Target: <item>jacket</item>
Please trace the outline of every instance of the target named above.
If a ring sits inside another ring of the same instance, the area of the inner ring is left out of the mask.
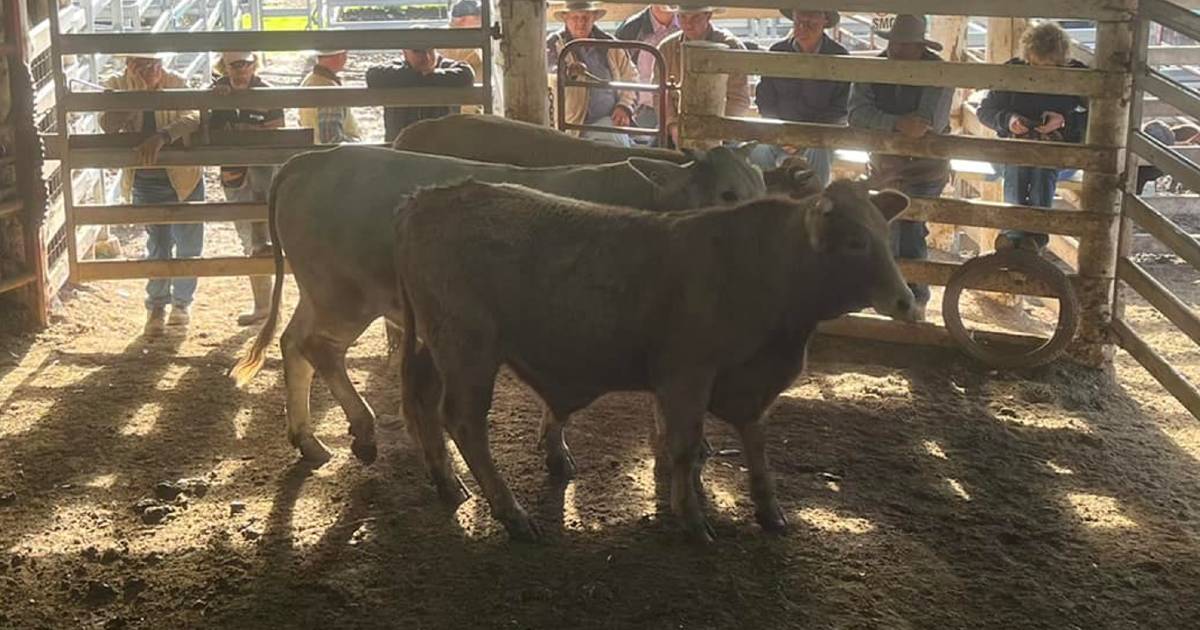
[[[366,72],[366,85],[371,88],[444,87],[471,87],[474,82],[474,73],[468,64],[439,56],[432,74],[423,75],[413,70],[401,58],[388,64],[371,67]],[[460,110],[459,106],[426,106],[408,107],[384,107],[385,140],[390,143],[406,127],[420,120],[442,117]]]
[[[1062,140],[1066,142],[1079,143],[1084,141],[1088,117],[1087,104],[1084,98],[1073,95],[1041,94],[992,90],[984,98],[977,112],[980,122],[997,133],[1000,138],[1009,138],[1014,136],[1009,129],[1009,120],[1013,114],[1023,116],[1040,125],[1043,112],[1051,111],[1063,114],[1065,121],[1065,125],[1062,130]],[[1087,68],[1085,64],[1076,60],[1069,60],[1067,68]],[[1007,61],[1006,65],[1026,65],[1026,61],[1017,58]]]
[[[172,144],[181,143],[190,145],[190,135],[199,128],[199,111],[154,111],[156,129],[169,135]],[[202,180],[202,167],[186,166],[148,167],[165,169],[172,186],[181,200],[187,198]],[[129,132],[142,133],[142,112],[118,111],[108,111],[100,114],[99,122],[105,133]],[[146,90],[146,85],[137,76],[124,73],[106,79],[103,83],[104,87],[119,91],[130,90]],[[134,176],[139,167],[121,168],[120,182],[122,195],[125,200],[131,199]],[[188,88],[187,81],[180,75],[164,70],[162,87],[167,89]]]
[[[659,49],[663,55],[669,79],[676,86],[671,92],[671,106],[668,110],[666,118],[668,125],[676,124],[679,115],[680,99],[679,87],[683,85],[682,61],[683,31],[680,31],[669,36],[660,43]],[[749,111],[750,95],[747,77],[743,74],[730,74],[728,80],[724,116],[736,117],[743,116]],[[732,49],[745,50],[744,44],[728,31],[712,26],[704,41],[723,43]]]
[[[563,104],[565,122],[569,124],[582,124],[587,116],[589,88],[572,87],[564,89]],[[612,81],[636,83],[638,75],[636,69],[626,51],[618,48],[607,50],[608,65],[612,76]],[[549,36],[546,44],[547,48],[548,68],[553,72],[559,55],[571,38],[568,32],[564,29]],[[635,111],[636,93],[632,91],[618,90],[617,95],[617,105],[626,108],[632,117]],[[614,38],[594,27],[591,38],[612,40]],[[574,135],[579,135],[577,130],[569,130]]]
[[[618,27],[614,33],[616,39],[626,41],[642,41],[654,31],[650,6],[627,17]],[[632,61],[636,66],[640,52],[632,49],[629,53]]]
[[[760,114],[764,117],[790,121],[839,125],[845,125],[847,121],[850,84],[846,82],[806,79],[781,78],[764,76],[758,85],[756,93],[756,101]],[[849,55],[848,50],[824,34],[817,54],[830,55]],[[799,53],[793,39],[789,37],[772,45],[769,51]]]
[[[299,126],[312,128],[314,133],[314,142],[318,144],[333,144],[345,142],[357,142],[362,136],[350,107],[332,107],[330,108],[299,108]],[[342,84],[340,79],[320,65],[316,65],[313,69],[301,82],[301,87],[315,86],[319,87],[338,86]]]
[[[894,132],[897,119],[912,113],[931,122],[930,134],[947,134],[950,129],[949,119],[954,90],[950,88],[880,84],[854,83],[851,88],[848,123],[853,127]],[[902,189],[905,184],[922,184],[948,181],[949,175],[949,160],[888,155],[871,153],[870,163],[872,175],[885,180],[893,178]],[[942,58],[927,49],[921,60],[937,61]],[[879,56],[886,57],[886,51]]]

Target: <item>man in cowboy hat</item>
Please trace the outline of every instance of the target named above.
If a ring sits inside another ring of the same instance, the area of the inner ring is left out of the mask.
[[[587,88],[571,87],[565,89],[563,108],[565,121],[570,124],[627,127],[632,126],[636,100],[636,92],[609,88]],[[595,26],[596,22],[607,13],[600,2],[572,1],[555,12],[555,17],[564,22],[564,28],[548,37],[546,42],[548,67],[553,73],[562,50],[570,41],[578,39],[599,39],[612,40],[612,37]],[[637,72],[627,52],[620,48],[604,49],[586,46],[571,53],[566,62],[602,81],[637,82]],[[585,131],[580,136],[623,146],[631,146],[632,142],[627,134],[605,132]]]
[[[358,141],[361,136],[357,123],[349,107],[299,108],[299,126],[313,128],[315,142],[319,144],[333,144]],[[317,86],[321,87],[340,86],[342,82],[338,75],[345,67],[348,56],[346,49],[317,51],[315,63],[312,70],[300,83],[301,87]]]
[[[853,127],[899,133],[910,138],[919,138],[929,134],[944,134],[950,131],[949,119],[953,88],[854,83],[851,89],[849,105],[849,124]],[[939,197],[949,179],[949,160],[888,155],[872,153],[869,165],[870,175],[877,185],[897,188],[910,196]],[[878,36],[888,41],[888,48],[880,55],[888,59],[908,61],[940,61],[937,53],[943,46],[925,38],[926,20],[924,15],[898,15],[890,30],[874,32]],[[898,220],[891,223],[893,255],[902,259],[923,259],[927,257],[925,222]],[[911,284],[922,314],[930,296],[928,286]]]
[[[756,100],[760,114],[764,117],[790,121],[836,125],[845,125],[847,120],[847,106],[850,88],[849,82],[771,77],[763,76],[757,88]],[[825,29],[835,28],[841,18],[836,11],[780,10],[781,14],[794,23],[791,36],[771,46],[770,51],[806,54],[848,55],[847,50],[824,33]],[[753,149],[752,160],[766,171],[775,168],[789,155],[802,154],[823,185],[827,185],[831,178],[833,150],[828,148],[803,149],[791,146],[779,146],[760,144]]]
[[[156,167],[160,150],[165,146],[185,142],[199,126],[199,113],[195,111],[173,111],[109,111],[101,113],[98,121],[105,133],[131,132],[145,134],[145,140],[136,148],[143,167],[128,167],[121,170],[121,189],[123,197],[135,204],[174,204],[183,201],[204,201],[202,168],[192,166]],[[151,336],[161,334],[166,325],[186,326],[197,283],[196,277],[152,278],[146,284],[148,314],[144,332]],[[113,91],[151,91],[188,88],[186,78],[163,68],[163,54],[139,53],[126,55],[124,73],[104,80],[103,85]],[[147,259],[162,260],[199,257],[203,252],[204,224],[147,224]],[[166,314],[167,306],[171,306],[170,320]]]
[[[678,87],[686,80],[682,65],[682,45],[688,41],[705,41],[721,43],[732,49],[745,50],[745,45],[730,32],[711,25],[712,16],[721,10],[711,6],[676,6],[681,31],[665,38],[658,48],[663,55],[669,80]],[[725,110],[727,116],[743,116],[749,111],[750,95],[746,74],[730,74],[727,83]],[[668,110],[666,118],[673,142],[678,145],[679,92],[672,91],[672,105]]]
[[[617,39],[640,42],[657,47],[663,39],[679,30],[679,21],[673,6],[657,4],[650,5],[626,19],[616,30]],[[639,92],[636,118],[638,126],[650,128],[657,126],[659,120],[657,94],[650,92]],[[654,80],[655,59],[653,55],[644,55],[634,49],[629,53],[637,68],[640,82],[649,82]],[[646,136],[647,141],[653,140]]]

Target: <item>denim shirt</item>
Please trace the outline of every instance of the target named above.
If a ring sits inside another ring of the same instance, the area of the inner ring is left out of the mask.
[[[756,101],[760,114],[764,117],[799,122],[845,125],[847,121],[850,84],[845,82],[805,79],[770,77],[763,76],[756,91]],[[821,44],[816,54],[837,55],[849,55],[848,50],[823,34]],[[774,52],[789,52],[801,54],[793,39],[789,37],[772,45],[770,50]]]

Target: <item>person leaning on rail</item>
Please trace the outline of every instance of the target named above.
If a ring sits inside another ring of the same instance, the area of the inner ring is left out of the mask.
[[[204,201],[202,168],[193,166],[155,167],[162,147],[184,144],[199,127],[198,111],[180,110],[108,111],[100,114],[99,123],[105,133],[142,133],[146,137],[137,148],[141,166],[122,168],[120,183],[122,196],[135,204],[173,204],[185,201]],[[147,283],[145,304],[148,312],[144,332],[149,336],[163,334],[166,325],[186,327],[197,284],[196,277],[151,278]],[[189,87],[186,78],[164,69],[162,54],[126,54],[124,72],[103,81],[106,91],[154,91]],[[201,257],[204,243],[204,223],[147,224],[146,259],[165,260]],[[167,319],[167,306],[172,308]]]
[[[568,87],[563,97],[564,119],[566,123],[613,127],[628,127],[632,125],[637,94],[633,91],[594,87],[586,88]],[[555,12],[555,17],[564,22],[564,27],[546,39],[547,68],[553,73],[557,67],[559,56],[566,45],[575,39],[615,39],[594,25],[607,13],[600,2],[572,2]],[[637,81],[637,72],[627,52],[619,48],[604,49],[599,47],[585,46],[574,50],[564,61],[574,69],[570,74],[586,73],[593,80],[633,83]],[[633,145],[630,137],[623,133],[583,131],[581,137],[626,147]]]
[[[657,4],[648,6],[642,10],[628,17],[615,31],[615,38],[626,41],[636,41],[656,47],[667,37],[679,30],[679,21],[674,6]],[[657,127],[659,121],[658,102],[658,94],[653,92],[638,92],[635,120],[638,127],[649,128]],[[655,59],[653,55],[645,54],[638,50],[628,52],[638,71],[639,82],[650,83],[655,79]],[[643,136],[634,140],[651,144],[657,144],[657,137]]]
[[[1084,141],[1087,123],[1086,100],[1076,95],[1046,94],[991,90],[983,100],[978,110],[978,118],[982,124],[994,130],[999,137],[1059,142],[1080,143]],[[1004,202],[1012,204],[1049,208],[1053,206],[1057,183],[1064,175],[1068,177],[1075,171],[1063,171],[1056,168],[1008,165],[1002,167],[1004,183]],[[1066,32],[1054,22],[1044,22],[1026,31],[1021,38],[1022,55],[1008,61],[1006,65],[1023,65],[1043,67],[1087,68],[1082,62],[1069,58],[1070,40]],[[1011,229],[1002,231],[995,241],[996,249],[1020,248],[1041,252],[1049,243],[1049,235]]]
[[[225,96],[239,91],[270,87],[258,74],[260,57],[257,53],[246,51],[227,51],[220,54],[213,68],[219,76],[212,84],[212,91],[218,95]],[[264,165],[251,166],[221,166],[220,171],[221,184],[227,202],[250,202],[265,203],[276,167]],[[237,132],[282,128],[285,122],[284,111],[279,108],[270,109],[237,108],[212,110],[209,121],[210,129]],[[253,299],[253,309],[238,316],[237,323],[243,327],[265,320],[269,310],[272,277],[263,274],[249,277]],[[261,256],[271,253],[266,221],[235,221],[235,226],[246,256]]]
[[[783,78],[763,76],[757,88],[755,99],[762,117],[789,121],[844,126],[847,122],[850,84],[846,82],[810,79]],[[848,55],[848,50],[824,33],[826,29],[835,29],[841,17],[837,11],[784,10],[780,12],[794,24],[791,35],[771,46],[769,51],[799,54]],[[804,148],[792,146],[779,146],[764,143],[755,147],[752,153],[752,161],[765,171],[777,168],[788,156],[800,154],[824,186],[831,181],[833,150],[829,148]]]
[[[659,49],[663,56],[669,82],[678,87],[687,80],[682,63],[682,48],[684,43],[690,41],[704,41],[720,43],[734,50],[746,50],[745,44],[730,32],[712,25],[712,17],[723,10],[712,6],[675,6],[675,10],[679,14],[680,32],[670,35],[659,44]],[[749,110],[750,93],[746,74],[729,74],[727,85],[724,115],[731,117],[745,116]],[[678,118],[681,97],[677,89],[672,91],[666,119],[672,142],[678,147],[679,141]]]
[[[438,88],[471,87],[474,82],[474,72],[467,63],[443,57],[434,49],[403,49],[401,58],[368,69],[365,77],[367,86],[371,88],[410,88],[423,87]],[[385,140],[390,144],[405,127],[422,120],[442,117],[461,110],[459,106],[430,105],[426,106],[390,106],[384,108]]]
[[[362,136],[350,107],[334,106],[328,107],[299,109],[300,126],[314,129],[314,141],[318,144],[335,144],[349,142],[358,142]],[[314,66],[301,82],[301,87],[320,87],[341,86],[342,82],[339,74],[345,67],[348,57],[347,50],[317,50]]]
[[[849,103],[849,126],[858,128],[894,132],[913,139],[949,133],[953,88],[863,83],[853,83]],[[914,197],[940,197],[949,180],[950,168],[948,160],[882,154],[872,151],[868,167],[870,178],[880,186],[890,186]],[[899,15],[887,31],[875,31],[875,35],[888,41],[888,47],[881,56],[896,61],[941,61],[936,52],[942,49],[941,44],[926,39],[926,18],[922,15]],[[928,231],[923,221],[896,220],[891,223],[892,252],[898,259],[926,259],[928,254],[926,239]],[[918,318],[922,320],[931,293],[926,285],[910,284],[916,298]]]

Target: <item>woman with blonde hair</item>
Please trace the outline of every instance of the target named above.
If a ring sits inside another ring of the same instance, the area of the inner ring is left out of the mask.
[[[228,51],[222,53],[213,69],[220,75],[212,85],[213,93],[227,95],[242,90],[269,87],[258,75],[259,56],[254,52]],[[273,166],[221,166],[220,176],[226,202],[265,202],[274,170]],[[237,131],[274,129],[284,126],[284,113],[282,109],[265,110],[236,108],[212,111],[210,119],[211,130]],[[235,225],[247,257],[265,255],[271,252],[266,222],[261,221],[237,221]],[[247,326],[266,319],[270,303],[271,281],[270,276],[250,276],[254,304],[252,309],[238,316],[238,325]]]
[[[1086,102],[1082,97],[1071,95],[1026,93],[992,90],[984,99],[978,111],[979,121],[992,129],[1001,137],[1045,141],[1080,143],[1084,140],[1087,122]],[[1066,32],[1054,22],[1044,22],[1024,32],[1021,42],[1023,55],[1006,63],[1016,65],[1086,68],[1084,64],[1069,57],[1070,40]],[[1015,204],[1048,208],[1052,206],[1060,173],[1058,169],[1015,165],[1003,167],[1005,202]],[[1048,245],[1048,235],[1007,229],[997,238],[997,249],[1015,247],[1040,251]]]

